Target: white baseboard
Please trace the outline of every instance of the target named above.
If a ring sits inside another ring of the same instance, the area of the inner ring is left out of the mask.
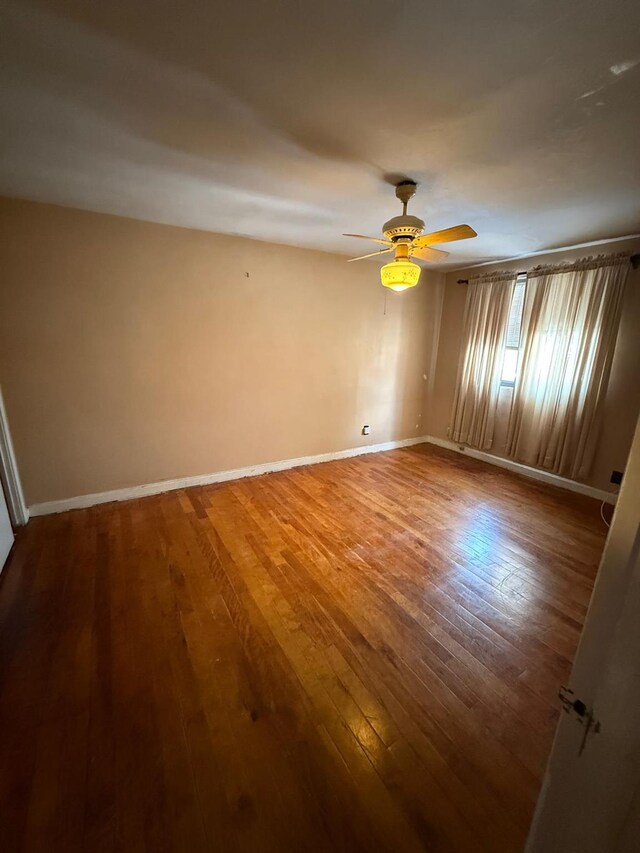
[[[617,494],[609,492],[535,468],[501,457],[444,439],[432,436],[426,436],[424,440],[429,443],[481,460],[490,464],[510,470],[518,474],[594,498],[612,504],[616,504]]]
[[[429,439],[424,436],[361,446],[340,451],[259,464],[252,466],[213,473],[168,480],[98,493],[82,495],[70,498],[36,504],[29,507],[30,516],[40,516],[67,511],[73,509],[84,508],[108,502],[129,500],[162,493],[173,490],[212,484],[284,470],[297,467],[373,453],[424,443]]]
[[[223,482],[309,465],[425,443],[429,443],[458,452],[537,480],[614,504],[617,495],[481,451],[459,445],[448,440],[430,436],[421,436],[403,440],[367,445],[335,452],[271,462],[230,470],[163,481],[98,493],[82,495],[66,499],[41,503],[30,506],[28,512],[30,516],[41,516],[116,501],[130,500],[174,490]]]

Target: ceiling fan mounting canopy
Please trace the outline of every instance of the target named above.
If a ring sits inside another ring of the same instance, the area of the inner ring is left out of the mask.
[[[417,182],[407,179],[399,182],[396,186],[395,194],[398,199],[406,206],[410,200],[415,195],[417,188]]]

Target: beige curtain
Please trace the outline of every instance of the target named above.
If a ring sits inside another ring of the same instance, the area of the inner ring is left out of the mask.
[[[603,259],[587,259],[566,269],[537,269],[528,274],[522,330],[522,344],[507,439],[507,454],[518,461],[576,479],[585,477],[590,469],[618,330],[624,285],[629,268],[628,256]]]
[[[503,273],[486,278],[472,279],[469,284],[464,319],[463,342],[451,423],[450,436],[456,442],[464,443],[482,449],[490,449],[492,445],[496,407],[500,385],[506,327],[517,273]]]

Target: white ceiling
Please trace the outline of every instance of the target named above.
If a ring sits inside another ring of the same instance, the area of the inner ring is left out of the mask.
[[[453,266],[640,231],[639,95],[640,91],[640,4],[626,0],[504,0],[429,2],[422,0],[136,0],[50,0],[28,3],[3,0],[0,89],[0,193],[179,225],[346,253],[361,253],[367,244],[339,236],[344,230],[377,235],[383,221],[400,212],[388,175],[409,175],[421,184],[409,211],[424,217],[430,230],[467,222],[479,232],[478,239],[448,246]]]

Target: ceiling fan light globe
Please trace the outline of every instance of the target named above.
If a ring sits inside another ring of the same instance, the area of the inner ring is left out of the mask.
[[[381,269],[381,281],[382,285],[397,292],[416,286],[419,280],[421,272],[421,267],[417,264],[409,260],[403,258],[399,258],[385,265]]]

